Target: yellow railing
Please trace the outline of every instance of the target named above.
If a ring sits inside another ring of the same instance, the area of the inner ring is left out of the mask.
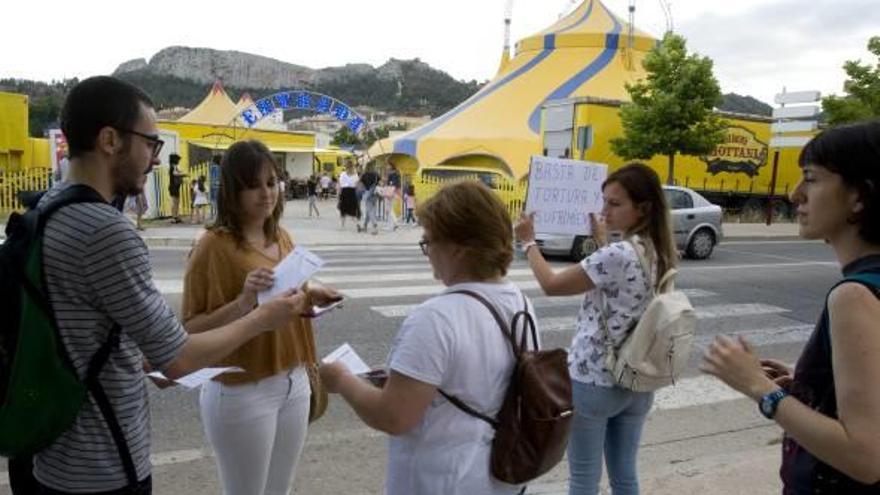
[[[18,193],[24,191],[40,191],[48,189],[50,185],[51,170],[46,168],[29,168],[21,171],[0,173],[0,215],[7,215],[15,211],[21,211],[25,208],[18,201]]]
[[[527,181],[519,181],[499,176],[495,181],[492,187],[493,192],[497,194],[501,200],[507,207],[512,220],[516,221],[523,210],[528,185]],[[467,175],[454,178],[444,178],[417,175],[411,179],[415,189],[415,197],[420,204],[429,198],[445,185],[465,180],[481,180],[477,175]]]
[[[190,215],[192,203],[194,181],[203,175],[206,179],[205,184],[206,190],[210,189],[210,182],[209,172],[210,162],[205,162],[190,166],[188,171],[182,171],[188,175],[182,178],[182,184],[180,190],[180,200],[179,213],[181,216]],[[168,187],[169,183],[169,167],[160,167],[153,170],[155,185],[154,193],[158,195],[158,209],[160,217],[167,217],[171,216],[171,198]]]

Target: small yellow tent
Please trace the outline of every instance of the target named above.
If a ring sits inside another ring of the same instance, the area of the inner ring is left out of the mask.
[[[440,117],[407,133],[380,141],[370,149],[370,155],[381,160],[388,160],[405,168],[439,164],[496,168],[518,178],[528,171],[530,156],[541,154],[542,146],[540,134],[542,106],[549,101],[584,96],[621,100],[629,99],[623,84],[645,77],[641,63],[647,52],[658,43],[651,35],[633,28],[616,16],[599,0],[586,0],[574,10],[549,28],[517,42],[515,57],[504,63],[495,78],[470,98]]]
[[[233,102],[223,88],[221,83],[217,81],[203,101],[192,110],[177,121],[177,122],[216,125],[230,125],[237,116],[238,112],[237,106]]]

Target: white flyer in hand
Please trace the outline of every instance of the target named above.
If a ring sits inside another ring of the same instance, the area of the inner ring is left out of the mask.
[[[229,372],[243,372],[244,370],[239,367],[207,367],[179,378],[173,381],[183,386],[191,389],[196,388],[206,383],[218,375]],[[165,380],[169,379],[160,372],[156,371],[148,374],[150,376]]]
[[[313,253],[302,247],[298,246],[290,253],[273,269],[275,281],[272,288],[258,293],[258,303],[261,304],[290,289],[301,287],[307,280],[323,266],[324,261]]]
[[[357,375],[358,374],[369,372],[371,369],[354,350],[347,342],[322,359],[323,362],[327,364],[338,361],[342,363],[348,368],[350,372]]]

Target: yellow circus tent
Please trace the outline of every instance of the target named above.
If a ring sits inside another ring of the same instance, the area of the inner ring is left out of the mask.
[[[178,122],[199,124],[218,125],[224,125],[231,124],[238,114],[238,107],[230,98],[219,81],[216,81],[208,94],[199,105],[178,120]]]
[[[528,169],[530,156],[541,154],[542,146],[540,137],[542,106],[549,101],[586,96],[619,100],[629,99],[623,83],[645,78],[641,62],[647,53],[658,41],[651,35],[633,28],[614,14],[599,0],[586,0],[573,11],[548,28],[518,42],[515,56],[508,61],[504,56],[498,74],[477,93],[442,116],[409,132],[377,142],[370,150],[370,155],[380,160],[388,160],[410,171],[419,166],[444,164],[498,169],[516,177],[524,175]]]

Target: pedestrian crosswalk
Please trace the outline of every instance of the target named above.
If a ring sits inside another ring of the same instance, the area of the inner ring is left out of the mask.
[[[416,246],[374,246],[322,246],[311,249],[327,263],[315,277],[315,282],[336,288],[346,297],[349,316],[356,311],[362,314],[389,320],[388,327],[395,327],[421,303],[445,288],[435,279],[429,262]],[[755,345],[793,344],[806,341],[813,326],[792,318],[790,309],[759,301],[729,300],[716,289],[682,286],[680,274],[679,287],[694,303],[700,327],[696,342],[698,348],[707,346],[718,333],[746,335]],[[547,297],[543,293],[524,259],[515,259],[506,277],[529,295],[536,310],[541,331],[548,334],[558,334],[561,342],[569,338],[575,329],[577,313],[584,296]],[[741,270],[743,265],[694,264],[679,267],[682,274],[693,272],[710,274],[726,270]],[[181,279],[160,279],[155,281],[160,291],[167,295],[179,295],[182,291]],[[764,265],[768,268],[795,268],[795,263]],[[553,261],[556,271],[572,265],[568,262]]]

